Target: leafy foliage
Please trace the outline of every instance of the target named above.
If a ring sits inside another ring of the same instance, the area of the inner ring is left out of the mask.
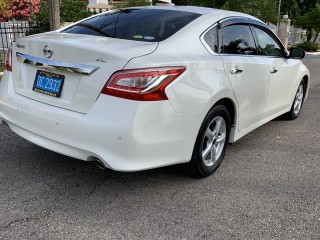
[[[177,5],[190,5],[206,7],[220,8],[224,5],[225,5],[226,0],[173,0],[172,2],[176,4]]]
[[[278,9],[279,5],[279,0],[245,0],[247,1],[239,0],[172,0],[177,5],[191,5],[207,7],[218,8],[222,8],[228,10],[237,11],[247,13],[255,16],[266,22],[270,22],[275,23],[277,22]],[[281,15],[289,15],[290,19],[293,19],[300,15],[305,13],[313,9],[320,0],[281,0]]]
[[[8,1],[10,0],[1,0],[0,3],[0,12],[2,12],[6,11],[8,7],[10,2]]]
[[[318,33],[320,32],[320,6],[319,6],[308,12],[302,16],[298,17],[295,21],[295,25],[299,27],[301,27],[307,29],[307,41],[309,41],[312,39],[313,31],[314,31]]]
[[[34,19],[29,22],[29,23],[31,27],[28,33],[28,35],[30,35],[38,33],[50,31],[49,11],[49,9],[48,0],[42,0],[41,3],[40,7],[40,11],[37,13],[35,15]]]
[[[145,0],[131,0],[127,1],[124,1],[124,4],[123,4],[118,7],[130,7],[139,6],[143,6],[150,5],[150,3],[149,3]]]
[[[10,19],[23,20],[29,20],[32,16],[34,13],[38,13],[39,12],[40,4],[40,0],[11,0],[10,2],[7,0],[0,0],[3,1],[0,5],[1,6],[0,13],[0,18],[2,18],[2,20],[6,21]]]
[[[9,7],[10,3],[9,0],[1,0],[0,3],[0,22],[2,22],[7,21],[9,13]]]
[[[75,22],[87,17],[89,17],[91,14],[86,7],[87,7],[87,2],[75,0],[62,0],[60,6],[60,12],[61,22]]]
[[[74,0],[62,0],[60,6],[60,12],[61,22],[75,22],[87,17],[88,17],[92,14],[86,8],[87,4],[85,2]],[[49,5],[48,0],[42,0],[41,3],[40,10],[35,16],[34,20],[30,23],[33,27],[31,32],[28,34],[33,34],[35,33],[48,31],[50,30],[49,11]]]
[[[309,12],[316,7],[316,6],[320,4],[320,0],[300,0],[298,1],[297,1],[301,16],[302,15],[306,14],[305,13]]]
[[[320,49],[320,47],[319,43],[309,42],[304,42],[297,45],[297,47],[304,49],[306,51],[316,51]]]
[[[12,16],[11,17],[17,20],[26,20],[30,19],[31,15],[31,14],[35,13],[39,12],[40,2],[40,0],[12,0],[11,2],[12,6],[11,8],[12,12]]]

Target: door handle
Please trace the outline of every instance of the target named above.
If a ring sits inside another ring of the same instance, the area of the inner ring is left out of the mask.
[[[271,74],[277,73],[279,71],[273,67],[270,71]]]
[[[237,67],[232,68],[230,71],[231,74],[238,74],[243,72],[244,71],[238,68],[240,67],[235,66]]]

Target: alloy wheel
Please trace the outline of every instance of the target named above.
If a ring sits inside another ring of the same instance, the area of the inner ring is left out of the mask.
[[[219,116],[217,116],[209,124],[203,137],[202,144],[202,159],[203,163],[207,166],[211,166],[218,160],[221,155],[223,151],[226,140],[226,134],[227,132],[226,123],[223,117]]]
[[[295,97],[294,103],[293,110],[294,115],[297,116],[299,113],[300,112],[303,101],[304,91],[302,83],[299,87]]]

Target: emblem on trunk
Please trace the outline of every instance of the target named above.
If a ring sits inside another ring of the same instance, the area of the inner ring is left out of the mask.
[[[49,58],[53,55],[53,51],[51,46],[47,44],[46,44],[43,49],[44,56],[47,58]]]
[[[19,44],[17,42],[16,47],[18,48],[25,49],[25,45]]]
[[[97,58],[96,60],[97,62],[106,63],[106,61],[102,58]]]

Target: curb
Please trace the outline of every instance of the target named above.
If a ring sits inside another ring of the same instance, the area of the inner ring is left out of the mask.
[[[320,52],[306,52],[307,55],[320,55]]]

